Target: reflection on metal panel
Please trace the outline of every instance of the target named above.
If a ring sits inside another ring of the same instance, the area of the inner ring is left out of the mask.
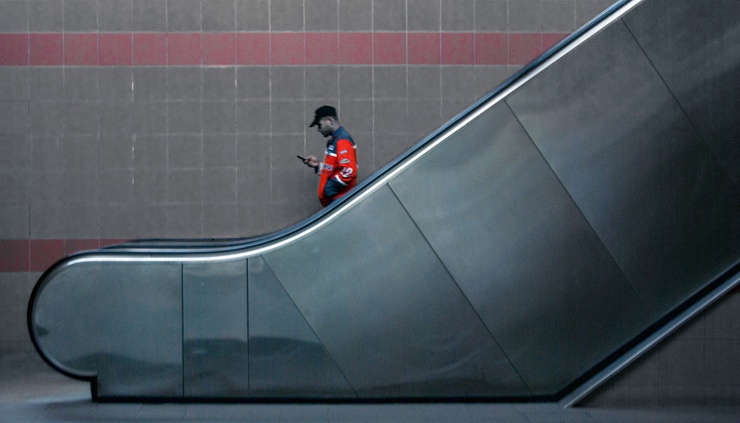
[[[249,348],[250,396],[278,398],[282,397],[335,398],[355,398],[355,393],[333,359],[328,353],[262,257],[249,258],[249,281],[250,337]]]
[[[458,396],[529,395],[528,391],[479,318],[390,190],[383,188],[307,240],[297,242],[264,257],[361,398],[401,396],[415,397]]]
[[[215,397],[226,398],[247,396],[249,388],[247,346],[248,337],[247,328],[247,280],[246,259],[222,263],[183,264],[183,323],[184,335],[183,356],[184,378],[184,395],[190,397]]]
[[[738,258],[738,196],[721,168],[624,25],[620,22],[600,33],[592,42],[581,46],[577,54],[565,57],[507,99],[518,118],[629,280],[657,318],[696,291],[698,285],[717,276],[717,269],[727,269]]]
[[[628,335],[639,329],[639,321],[645,317],[644,307],[575,205],[507,106],[500,104],[485,113],[438,147],[391,185],[422,231],[526,382],[535,394],[547,394],[564,387],[628,340]]]
[[[733,0],[716,0],[710,4],[701,0],[684,1],[666,0],[652,0],[645,3],[634,13],[625,17],[625,22],[668,86],[715,155],[733,180],[736,188],[740,190],[740,143],[738,139],[740,124],[737,114],[740,109],[740,18],[740,2]]]
[[[122,263],[84,263],[63,269],[48,283],[37,300],[33,323],[40,336],[38,340],[59,362],[62,368],[71,370],[80,369],[86,374],[98,376],[97,394],[101,396],[136,396],[141,395],[182,396],[181,268],[178,264],[150,264],[146,266]],[[70,307],[69,301],[74,301],[74,306]]]

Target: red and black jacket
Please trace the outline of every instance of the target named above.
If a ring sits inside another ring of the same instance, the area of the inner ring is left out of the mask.
[[[336,199],[347,193],[352,188],[357,184],[357,171],[356,146],[349,132],[340,126],[332,135],[332,138],[327,143],[324,161],[317,170],[320,175],[320,179],[318,189],[318,196],[322,205],[326,206]]]

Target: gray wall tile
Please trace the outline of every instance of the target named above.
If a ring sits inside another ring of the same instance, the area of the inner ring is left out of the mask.
[[[237,212],[238,208],[236,204],[204,204],[202,208],[203,214],[203,237],[234,237],[234,234],[239,234],[237,219]]]
[[[3,118],[0,121],[0,134],[27,134],[30,123],[30,107],[28,101],[0,101],[0,114]]]
[[[65,69],[64,78],[64,98],[69,101],[88,100],[92,101],[98,99],[98,91],[99,69],[93,68],[82,67],[80,68],[71,68]]]
[[[378,31],[401,31],[406,29],[406,1],[388,0],[373,0],[373,30]]]
[[[164,169],[137,169],[134,173],[134,183],[133,190],[135,207],[134,212],[135,219],[140,206],[145,205],[159,205],[164,204],[168,201],[169,195],[169,188],[168,171]],[[153,236],[151,235],[143,235],[139,232],[134,231],[137,236]]]
[[[409,99],[435,99],[439,100],[441,91],[441,72],[439,67],[433,66],[410,66],[408,69],[408,95]]]
[[[98,166],[98,153],[99,147],[97,135],[91,135],[79,134],[77,135],[66,135],[64,139],[64,162],[65,170],[97,170]]]
[[[374,71],[374,99],[397,99],[406,98],[407,94],[407,68],[404,66],[385,66],[381,67],[376,67]]]
[[[204,100],[229,100],[234,101],[236,98],[236,68],[223,67],[225,68],[218,67],[216,68],[204,68],[202,74],[203,85],[202,92],[202,96]]]
[[[441,11],[440,0],[407,0],[408,20],[408,31],[439,31],[441,27]]]
[[[542,0],[517,0],[509,2],[509,25],[508,29],[513,32],[540,32],[542,27]]]
[[[94,31],[98,30],[98,4],[97,0],[64,0],[64,31],[77,32]]]
[[[164,101],[167,97],[167,69],[163,67],[144,68],[136,67],[133,71],[133,95],[135,101]]]
[[[133,75],[131,68],[127,67],[112,67],[110,68],[102,68],[98,70],[98,83],[99,99],[104,100],[129,101],[133,101],[133,91],[132,89]]]
[[[133,205],[130,203],[119,203],[117,204],[101,204],[99,207],[99,237],[106,239],[129,239],[134,237]]]
[[[304,28],[304,9],[303,0],[270,0],[270,27],[271,31],[302,31]]]
[[[208,0],[203,2],[202,6],[203,22],[202,21],[203,31],[234,31],[236,27],[235,12],[236,9],[234,0]]]
[[[271,138],[269,134],[241,134],[237,136],[237,166],[241,174],[245,171],[254,171],[265,174],[269,181],[269,172],[271,160]]]
[[[31,141],[31,165],[34,171],[53,170],[60,170],[64,169],[64,138],[57,133],[48,135],[33,135]]]
[[[339,98],[339,69],[335,66],[317,66],[306,68],[305,77],[305,96],[306,100],[313,99],[319,100],[329,98]]]
[[[65,134],[73,134],[78,135],[85,134],[90,135],[99,133],[99,104],[94,102],[88,102],[70,101],[65,103]]]
[[[201,98],[203,77],[201,68],[197,67],[171,67],[167,69],[167,100],[200,100]]]
[[[97,170],[66,170],[64,173],[64,202],[66,205],[75,204],[96,205],[97,201],[99,189],[99,179]]]
[[[241,101],[237,102],[236,128],[238,133],[258,133],[269,134],[271,130],[271,104],[269,100],[256,100],[252,101]]]
[[[134,162],[134,147],[133,136],[129,133],[123,133],[114,135],[101,135],[99,144],[98,163],[100,171],[132,169]]]
[[[0,170],[0,204],[5,205],[19,205],[28,204],[30,197],[30,181],[31,173],[27,170],[6,170]]]
[[[340,100],[364,100],[371,99],[373,95],[373,71],[372,67],[366,66],[341,66],[339,69],[339,92]]]
[[[305,10],[305,31],[338,31],[338,0],[304,0]]]
[[[133,140],[133,165],[138,170],[153,169],[166,170],[168,167],[168,138],[166,134],[147,134],[143,135],[137,135]]]
[[[232,134],[236,133],[236,108],[237,106],[235,101],[207,101],[202,103],[203,125],[203,132],[209,134]]]
[[[237,67],[236,72],[237,83],[236,94],[238,99],[269,99],[271,90],[270,85],[270,77],[271,69],[268,67]]]
[[[202,102],[194,100],[168,102],[168,133],[173,134],[200,134],[202,131]]]
[[[111,0],[98,0],[99,26],[99,31],[131,31],[133,28],[132,13],[133,10],[131,1]]]
[[[201,0],[167,0],[167,23],[169,31],[200,31],[202,28]]]
[[[133,126],[132,124],[133,118],[133,103],[130,101],[108,101],[100,103],[99,107],[100,117],[100,134],[108,135],[113,134],[131,134]]]
[[[24,32],[28,31],[29,25],[29,9],[27,1],[19,0],[2,0],[0,3],[0,7],[2,11],[0,15],[0,32]]]
[[[31,206],[38,206],[42,205],[47,206],[54,204],[60,205],[64,204],[65,198],[64,194],[65,174],[65,170],[44,170],[35,172],[31,175],[30,186],[30,202]]]
[[[202,169],[202,137],[198,134],[184,134],[182,135],[170,135],[168,139],[168,169]]]
[[[31,140],[28,134],[6,135],[0,133],[0,169],[6,170],[21,169],[31,169]]]
[[[441,26],[442,30],[453,31],[469,31],[475,28],[474,0],[442,0],[441,9]]]
[[[138,135],[155,134],[166,134],[168,129],[168,103],[162,101],[160,102],[134,102],[133,105],[132,129],[133,133]]]
[[[62,239],[67,237],[65,229],[65,208],[63,204],[59,203],[53,203],[49,204],[32,204],[30,208],[30,239]]]
[[[543,32],[555,32],[568,33],[576,30],[576,21],[575,0],[550,0],[542,2],[542,24],[541,28]]]
[[[470,103],[477,97],[477,93],[475,79],[475,68],[472,66],[463,67],[462,66],[452,68],[444,66],[441,70],[441,96],[443,100],[464,100]]]
[[[339,0],[339,31],[368,31],[373,29],[373,0]]]
[[[57,0],[36,0],[28,2],[29,12],[29,30],[32,32],[39,32],[46,31],[51,32],[62,31],[64,28],[64,2]]]
[[[29,79],[27,69],[14,67],[4,67],[0,69],[0,100],[26,100],[30,98],[29,93]]]
[[[64,82],[65,78],[64,69],[60,68],[33,68],[27,70],[29,85],[29,95],[31,99],[40,100],[59,100],[63,99],[65,94],[64,87]]]
[[[34,136],[38,136],[60,134],[64,132],[66,115],[64,105],[65,103],[61,101],[30,101],[30,117],[31,131]]]
[[[305,116],[304,109],[304,101],[284,101],[280,100],[271,102],[271,132],[274,134],[291,134],[298,133],[303,134],[305,129],[310,122],[300,117]]]
[[[159,204],[144,204],[134,206],[133,231],[133,237],[166,237],[171,233],[167,230],[168,224],[168,206]]]
[[[202,170],[198,169],[179,169],[175,170],[170,170],[168,174],[169,202],[173,204],[185,204],[183,203],[196,204],[199,208],[203,197],[201,184],[202,174]]]
[[[268,31],[270,26],[269,13],[269,0],[236,0],[236,31]]]
[[[132,0],[132,29],[136,31],[163,31],[167,30],[167,0]]]
[[[405,134],[408,129],[407,108],[407,100],[405,99],[392,100],[384,99],[374,101],[374,111],[375,115],[374,122],[374,132],[381,135],[386,134]]]
[[[223,203],[236,204],[237,195],[236,191],[237,183],[237,170],[234,168],[230,169],[208,169],[203,171],[202,179],[203,199],[204,203],[208,204],[217,203]]]
[[[299,99],[303,98],[305,86],[304,83],[304,68],[300,67],[293,67],[282,66],[278,67],[273,67],[271,71],[271,97],[274,99],[288,100],[289,99]]]
[[[230,134],[208,134],[203,136],[203,169],[217,169],[232,168],[236,169],[237,159],[237,139],[236,135]]]
[[[0,239],[26,239],[30,236],[29,215],[29,206],[27,203],[22,205],[0,205]]]
[[[339,113],[341,122],[352,135],[356,137],[355,133],[372,133],[373,125],[373,101],[369,100],[359,100],[341,101]],[[354,140],[359,143],[359,138]]]
[[[475,1],[475,29],[478,31],[503,32],[508,30],[508,18],[509,0],[488,0],[484,1]]]
[[[202,209],[200,204],[175,204],[168,207],[167,214],[167,237],[174,237],[170,234],[182,234],[181,237],[202,237]]]
[[[124,204],[128,205],[132,203],[133,199],[133,191],[134,171],[130,169],[125,170],[101,170],[99,173],[99,187],[98,204]]]

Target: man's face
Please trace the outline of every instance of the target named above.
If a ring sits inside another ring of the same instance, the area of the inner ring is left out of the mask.
[[[330,136],[333,132],[331,127],[332,123],[331,117],[323,117],[325,118],[320,119],[317,125],[317,129],[322,135],[326,137]]]

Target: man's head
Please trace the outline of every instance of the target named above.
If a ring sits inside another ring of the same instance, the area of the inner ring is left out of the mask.
[[[329,136],[333,134],[336,129],[340,126],[336,110],[334,107],[325,105],[316,109],[314,119],[308,127],[318,126],[318,131],[325,136]]]

